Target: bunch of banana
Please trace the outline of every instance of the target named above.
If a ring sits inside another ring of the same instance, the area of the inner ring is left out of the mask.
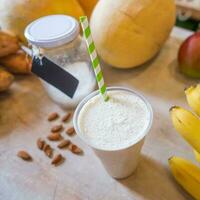
[[[200,198],[200,169],[189,161],[179,157],[173,157],[169,159],[169,162],[171,170],[178,183],[189,193],[197,200],[199,200]]]
[[[195,86],[192,86],[186,89],[185,92],[187,99],[188,103],[193,110],[195,111],[198,116],[200,116],[200,84],[199,84]]]
[[[170,112],[173,124],[175,128],[180,134],[193,148],[196,159],[200,162],[200,84],[198,85],[189,87],[185,91],[186,97],[189,105],[193,109],[194,113],[183,108],[175,106],[170,109]],[[169,159],[169,163],[172,173],[177,181],[186,191],[192,195],[195,199],[200,200],[200,168],[196,166],[189,161],[178,157],[173,157]]]

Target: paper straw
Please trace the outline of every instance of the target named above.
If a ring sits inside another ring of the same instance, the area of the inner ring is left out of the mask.
[[[103,76],[102,70],[101,69],[100,64],[96,50],[95,45],[92,38],[91,31],[90,29],[88,20],[86,16],[81,16],[80,18],[80,22],[83,30],[83,34],[87,45],[88,50],[92,64],[94,72],[95,72],[96,78],[98,84],[99,90],[104,99],[104,101],[108,101],[109,98],[107,94],[107,91]]]

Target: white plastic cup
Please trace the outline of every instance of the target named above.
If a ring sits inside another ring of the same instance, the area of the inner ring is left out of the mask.
[[[89,144],[84,135],[80,130],[78,120],[79,114],[82,108],[88,101],[90,99],[99,94],[99,90],[92,93],[83,99],[79,104],[75,111],[73,121],[74,127],[76,131],[78,136],[87,144],[92,148],[103,164],[108,173],[113,177],[117,179],[120,179],[125,178],[131,175],[135,170],[138,164],[141,152],[141,149],[144,143],[145,137],[148,133],[152,125],[153,117],[153,112],[151,106],[144,97],[133,91],[129,89],[122,87],[108,87],[107,90],[110,91],[125,91],[137,96],[142,100],[143,100],[147,107],[149,111],[149,123],[145,131],[139,135],[135,141],[130,145],[124,148],[120,148],[116,150],[107,150],[101,149],[96,146]]]

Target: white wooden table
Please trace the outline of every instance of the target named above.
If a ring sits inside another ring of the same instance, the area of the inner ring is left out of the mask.
[[[74,156],[68,150],[63,153],[67,158],[64,164],[56,168],[50,165],[50,160],[41,152],[36,148],[35,141],[38,137],[45,137],[49,131],[50,126],[46,119],[47,114],[53,111],[64,113],[61,109],[50,100],[41,84],[37,78],[33,76],[27,77],[20,77],[12,87],[10,92],[5,94],[0,94],[0,200],[113,200],[185,200],[190,198],[178,185],[172,177],[168,167],[168,158],[174,155],[181,156],[194,160],[191,149],[185,142],[176,132],[172,126],[170,119],[168,110],[173,105],[179,105],[187,107],[185,97],[183,92],[184,88],[196,82],[186,78],[177,72],[177,63],[176,59],[180,41],[174,38],[170,38],[167,42],[162,50],[156,58],[146,65],[136,69],[130,70],[120,70],[105,66],[103,69],[106,81],[110,86],[122,85],[132,88],[146,96],[152,105],[154,112],[154,121],[152,129],[146,140],[142,153],[141,161],[135,173],[127,179],[119,181],[115,180],[108,175],[100,162],[91,149],[88,147],[76,137],[72,139],[83,148],[85,152],[85,156]],[[21,149],[27,149],[33,157],[35,161],[28,163],[23,161],[16,157],[16,152]],[[176,29],[172,35],[176,34]],[[184,31],[182,35],[186,35]]]

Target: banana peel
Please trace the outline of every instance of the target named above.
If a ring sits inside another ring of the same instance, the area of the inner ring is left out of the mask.
[[[190,88],[185,89],[185,93],[186,95],[187,101],[189,105],[198,116],[200,116],[200,84],[197,84],[199,85],[188,87]]]
[[[175,128],[186,141],[199,153],[200,153],[200,119],[195,115],[191,112],[183,108],[176,106],[170,109],[171,118],[174,126]]]
[[[175,106],[170,109],[171,118],[175,128],[179,133],[193,148],[194,154],[197,161],[200,162],[200,117],[199,119],[200,113],[200,84],[190,87],[185,90],[185,94],[189,105],[197,115],[181,107]],[[169,159],[169,165],[171,169],[173,175],[179,184],[192,196],[197,200],[200,200],[200,168],[196,166],[189,161],[179,157],[173,157]]]
[[[200,168],[196,166],[189,161],[179,157],[175,157],[175,156],[168,160],[172,173],[177,182],[192,196],[197,200],[200,200]]]

